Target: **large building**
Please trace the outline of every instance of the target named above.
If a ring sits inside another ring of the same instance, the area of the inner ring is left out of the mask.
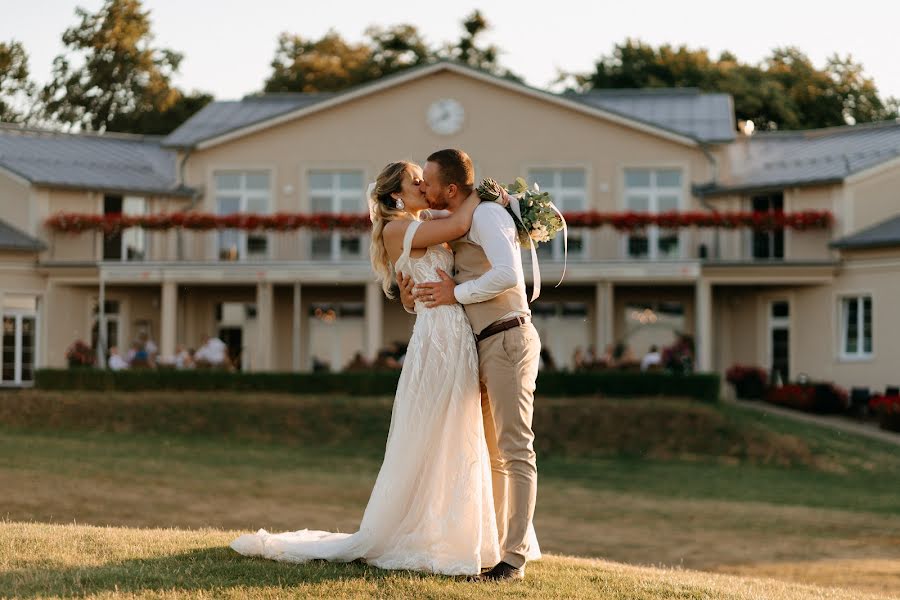
[[[309,370],[315,360],[340,370],[360,348],[371,357],[386,343],[407,340],[413,323],[397,302],[385,299],[368,266],[368,236],[347,230],[278,232],[127,229],[117,234],[58,232],[44,224],[55,213],[150,214],[190,211],[224,214],[243,212],[365,213],[364,188],[386,162],[397,159],[421,161],[434,149],[459,146],[471,154],[478,174],[506,181],[521,175],[550,191],[563,211],[641,212],[700,211],[831,211],[835,225],[826,229],[757,231],[750,229],[650,228],[629,232],[598,228],[570,231],[566,281],[553,287],[563,268],[561,239],[540,248],[543,293],[531,307],[544,344],[560,365],[568,364],[574,349],[625,341],[640,356],[651,344],[666,345],[682,330],[695,335],[698,369],[723,371],[735,363],[778,369],[783,378],[808,377],[877,388],[896,383],[900,348],[900,228],[900,125],[895,122],[801,132],[737,135],[731,97],[692,90],[635,90],[568,95],[547,93],[451,63],[438,63],[338,94],[265,95],[211,103],[166,138],[58,133],[3,126],[0,130],[0,298],[3,320],[1,383],[27,385],[36,367],[64,367],[67,347],[76,339],[126,347],[143,332],[159,342],[161,356],[173,355],[177,344],[195,347],[205,333],[223,338],[246,370]]]

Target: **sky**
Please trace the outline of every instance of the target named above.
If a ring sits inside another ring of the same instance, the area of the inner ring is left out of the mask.
[[[779,46],[796,45],[821,68],[830,54],[851,55],[875,81],[882,96],[900,96],[900,57],[896,38],[900,12],[900,2],[885,0],[858,0],[854,2],[763,0],[742,3],[704,0],[607,2],[598,0],[537,2],[526,0],[459,0],[455,2],[347,0],[143,0],[150,12],[157,45],[181,52],[185,57],[175,83],[184,89],[210,92],[220,99],[234,99],[260,90],[269,73],[278,34],[284,31],[315,39],[333,29],[352,42],[361,40],[368,25],[415,24],[432,46],[460,38],[462,19],[478,7],[492,26],[484,40],[502,48],[501,62],[536,87],[549,87],[560,71],[590,72],[596,59],[630,36],[655,46],[665,43],[707,49],[714,55],[730,49],[741,61],[755,63]],[[53,58],[62,52],[60,37],[64,29],[76,23],[75,7],[96,11],[104,0],[0,0],[0,41],[18,40],[26,46],[33,77],[43,84],[49,77]]]

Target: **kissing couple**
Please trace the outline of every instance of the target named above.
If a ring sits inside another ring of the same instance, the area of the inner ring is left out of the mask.
[[[405,309],[417,316],[397,387],[384,459],[357,533],[352,534],[307,530],[271,534],[264,530],[235,539],[230,546],[240,554],[296,563],[319,559],[341,562],[359,560],[376,567],[468,576],[473,580],[524,579],[526,562],[541,557],[532,523],[536,499],[537,475],[532,426],[533,404],[540,350],[539,334],[531,323],[516,225],[505,206],[510,200],[505,193],[496,201],[482,201],[475,191],[474,170],[469,156],[461,150],[447,149],[431,153],[423,167],[403,160],[386,165],[367,192],[372,226],[371,263],[389,299],[396,279]]]

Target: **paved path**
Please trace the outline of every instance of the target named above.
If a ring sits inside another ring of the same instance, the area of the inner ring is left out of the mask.
[[[761,412],[766,412],[803,422],[816,424],[836,430],[856,434],[900,446],[900,434],[880,429],[877,424],[856,422],[845,417],[833,415],[822,415],[798,411],[777,406],[761,401],[751,401],[726,399],[725,402]]]

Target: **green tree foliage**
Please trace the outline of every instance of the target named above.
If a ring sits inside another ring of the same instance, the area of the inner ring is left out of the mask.
[[[704,91],[730,93],[734,98],[737,120],[752,120],[756,128],[764,130],[816,128],[896,118],[898,114],[898,102],[895,98],[882,99],[872,79],[866,76],[861,65],[854,62],[850,56],[844,58],[834,55],[821,70],[797,47],[777,48],[758,65],[741,63],[729,51],[713,59],[705,49],[691,49],[684,45],[677,47],[665,44],[656,48],[635,40],[627,40],[599,59],[592,73],[564,73],[561,78],[571,89],[582,91],[593,89],[667,87],[695,87]]]
[[[19,123],[25,123],[30,119],[36,88],[35,84],[30,80],[27,53],[20,42],[12,41],[10,42],[0,42],[0,122]]]
[[[498,63],[499,49],[493,45],[481,45],[478,37],[490,28],[488,23],[479,11],[475,11],[463,21],[464,32],[459,42],[436,49],[428,45],[415,26],[404,24],[384,28],[372,27],[366,30],[364,42],[350,43],[334,30],[317,39],[307,39],[297,35],[282,33],[279,37],[271,73],[264,85],[264,92],[335,92],[372,81],[418,65],[441,59],[455,60],[504,77],[520,79]]]
[[[78,24],[66,30],[61,38],[67,51],[54,59],[52,79],[40,93],[45,119],[70,127],[98,131],[113,130],[140,133],[166,133],[211,99],[208,95],[196,94],[186,97],[170,82],[182,59],[182,55],[172,50],[154,47],[149,12],[143,10],[141,0],[106,0],[98,12],[93,14],[81,8],[76,9]]]

